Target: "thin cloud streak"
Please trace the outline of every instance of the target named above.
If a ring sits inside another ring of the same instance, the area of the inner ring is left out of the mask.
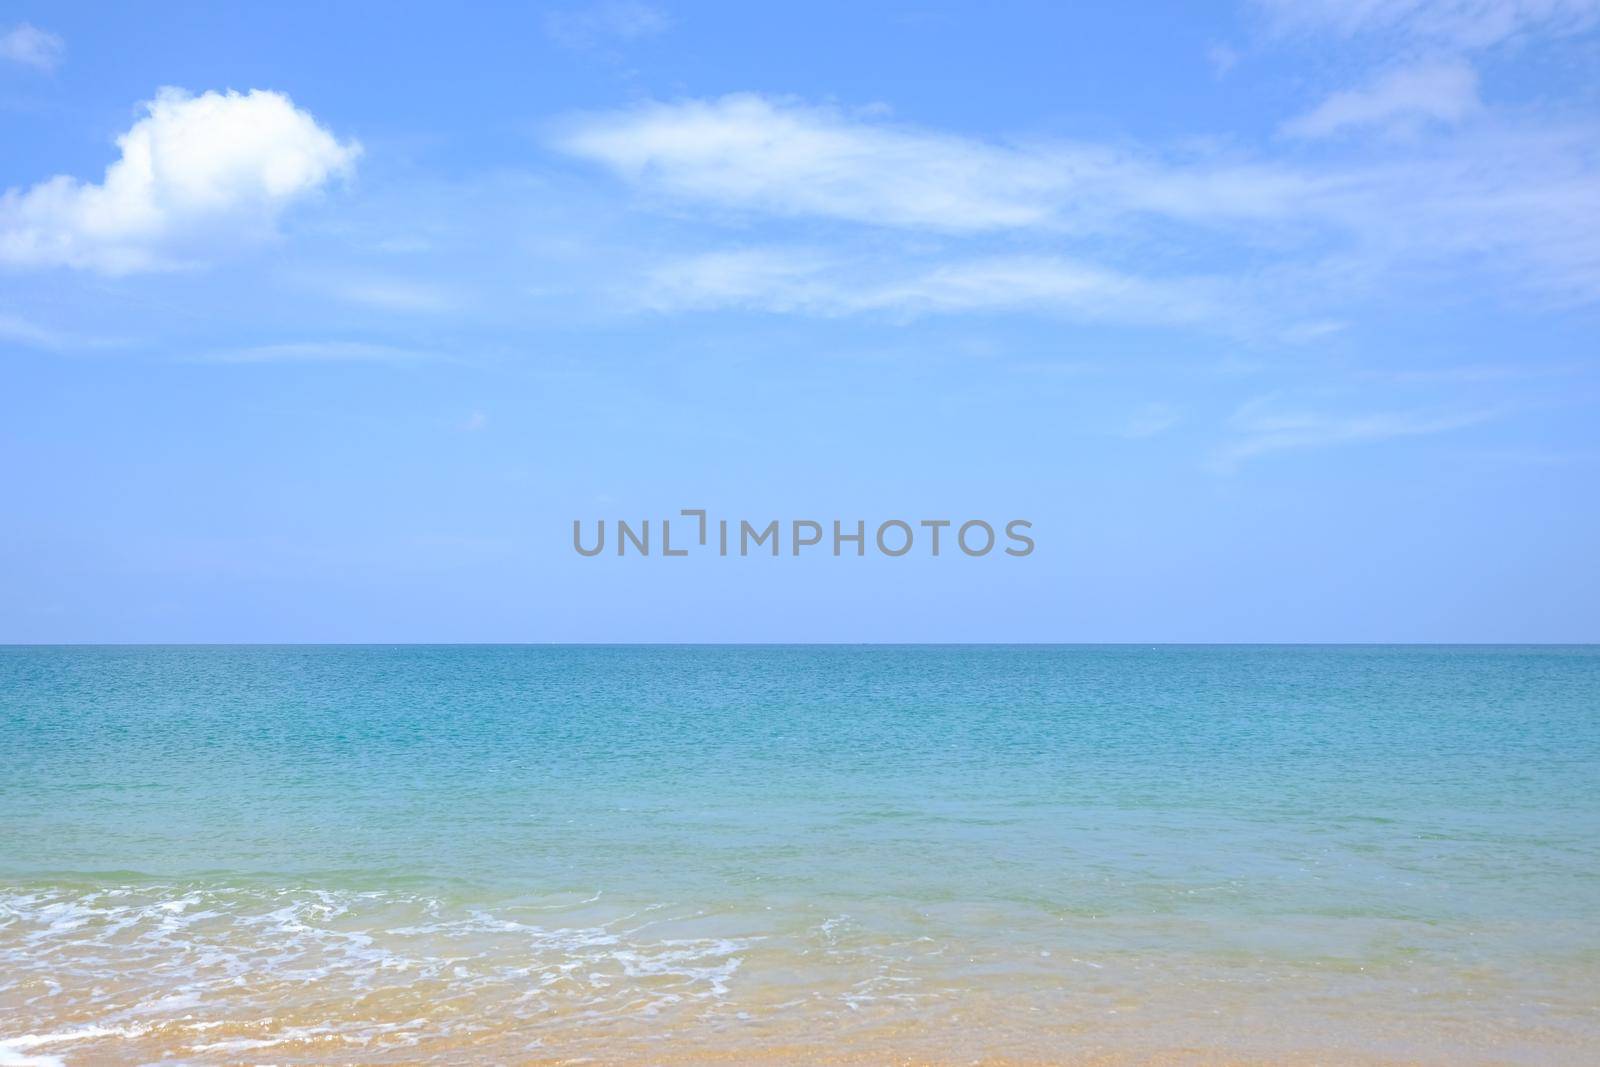
[[[197,362],[228,363],[333,362],[380,363],[401,363],[436,360],[440,356],[428,351],[376,343],[352,341],[307,341],[259,345],[236,349],[216,351],[197,357]]]
[[[1216,473],[1231,473],[1246,461],[1283,451],[1314,449],[1448,433],[1487,423],[1503,417],[1505,411],[1486,408],[1452,411],[1398,410],[1367,412],[1325,412],[1282,406],[1274,397],[1263,397],[1246,403],[1234,415],[1229,423],[1235,437],[1214,451],[1208,466]]]
[[[1230,314],[1211,294],[1207,280],[1138,278],[1058,256],[991,256],[907,266],[902,262],[867,265],[807,249],[757,248],[707,253],[669,261],[650,270],[642,287],[625,297],[643,309],[663,312],[733,308],[831,317],[875,313],[908,316],[1025,310],[1053,313],[1080,320],[1185,323],[1218,322]]]
[[[1254,0],[1277,32],[1286,34],[1327,33],[1346,38],[1385,35],[1409,41],[1468,49],[1489,48],[1527,34],[1566,35],[1583,32],[1600,22],[1600,0]]]
[[[389,311],[428,314],[440,314],[456,310],[461,303],[454,295],[439,286],[417,281],[389,279],[369,279],[344,282],[333,286],[334,295],[348,302]]]
[[[59,349],[65,347],[68,343],[65,335],[57,331],[40,326],[25,318],[10,313],[0,312],[0,342],[7,342],[33,348],[46,349]]]
[[[659,103],[567,120],[553,142],[560,151],[604,166],[644,189],[676,198],[782,216],[827,218],[872,225],[962,234],[1040,227],[1064,231],[1098,230],[1117,216],[1145,214],[1209,223],[1283,218],[1321,181],[1268,167],[1221,162],[1192,166],[1167,166],[1111,147],[1088,144],[1006,144],[894,124],[833,108],[748,93],[672,104]]]

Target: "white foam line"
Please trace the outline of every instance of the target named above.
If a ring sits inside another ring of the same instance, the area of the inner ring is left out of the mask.
[[[38,1048],[42,1046],[108,1037],[134,1037],[144,1032],[143,1028],[112,1028],[93,1026],[77,1030],[48,1034],[32,1034],[0,1040],[0,1067],[63,1067],[64,1062],[60,1057],[49,1055],[27,1055],[24,1050]]]

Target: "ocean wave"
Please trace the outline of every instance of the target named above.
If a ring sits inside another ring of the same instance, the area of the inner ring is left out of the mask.
[[[496,1019],[541,1019],[547,1024],[650,1016],[723,1002],[743,958],[760,936],[686,935],[680,929],[701,917],[695,911],[654,905],[602,907],[598,897],[561,902],[461,903],[421,894],[311,889],[225,888],[173,885],[0,891],[0,1018],[0,1064],[42,1066],[60,1063],[65,1052],[155,1036],[183,1054],[222,1060],[257,1049],[324,1049],[414,1045],[494,1028]]]
[[[551,1061],[660,1062],[662,1048],[789,1048],[794,1062],[811,1062],[827,1047],[884,1051],[881,1060],[1055,1059],[1065,1049],[1215,1047],[1230,1057],[1274,1061],[1310,1048],[1312,1061],[1328,1060],[1354,1026],[1390,1058],[1433,1060],[1439,1048],[1489,1050],[1494,1057],[1580,1064],[1597,1033],[1591,998],[1593,959],[1579,951],[1512,967],[1481,951],[1470,957],[1416,951],[1421,931],[1412,922],[1336,915],[1275,919],[1270,943],[1217,938],[1215,927],[1173,915],[1077,917],[1072,912],[979,902],[851,901],[750,896],[737,903],[619,900],[600,893],[514,899],[484,894],[187,883],[0,887],[0,1067],[63,1067],[68,1064],[401,1062],[423,1064]],[[1331,956],[1323,948],[1336,933],[1374,947]]]

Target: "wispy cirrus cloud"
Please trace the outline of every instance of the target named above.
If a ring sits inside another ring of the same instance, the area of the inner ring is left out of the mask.
[[[1503,417],[1504,412],[1490,407],[1453,410],[1403,409],[1368,411],[1327,411],[1289,404],[1279,397],[1265,395],[1244,403],[1229,420],[1230,439],[1213,452],[1209,465],[1214,472],[1227,473],[1237,469],[1243,462],[1279,452],[1364,444],[1400,438],[1424,437],[1452,432],[1487,423]]]
[[[1316,179],[1278,169],[1218,161],[1190,167],[1168,165],[1115,148],[1092,144],[1026,144],[991,141],[891,123],[870,114],[747,93],[706,100],[658,103],[571,119],[557,134],[555,146],[572,155],[604,166],[641,188],[666,196],[756,212],[955,233],[1046,227],[1058,230],[1102,226],[1109,216],[1125,214],[1165,215],[1197,222],[1281,217]]]
[[[667,261],[652,270],[639,290],[630,290],[629,299],[650,310],[669,311],[735,308],[829,316],[875,313],[904,316],[1015,311],[1035,311],[1084,321],[1211,322],[1229,314],[1205,278],[1146,279],[1057,256],[987,256],[922,263],[895,258],[886,262],[862,263],[809,249],[747,248],[701,254]]]
[[[436,352],[382,343],[339,340],[313,340],[309,341],[276,343],[212,351],[197,357],[197,362],[232,363],[289,363],[312,362],[398,363],[425,361],[440,358]]]
[[[586,116],[569,123],[556,142],[567,153],[604,165],[633,182],[666,195],[785,215],[816,216],[876,224],[967,231],[1041,224],[1050,219],[1056,199],[1072,174],[1033,153],[948,135],[862,121],[839,110],[738,93],[719,99],[650,104],[617,112]]]
[[[1208,63],[1211,67],[1214,75],[1219,80],[1227,77],[1237,65],[1241,57],[1237,49],[1227,44],[1219,42],[1215,42],[1207,47],[1205,55]]]
[[[61,37],[25,22],[0,32],[0,58],[45,73],[52,73],[60,64],[65,52],[65,43]]]
[[[58,331],[37,324],[19,315],[0,311],[0,343],[11,343],[33,348],[52,349],[64,347],[66,343],[66,336]]]
[[[456,294],[442,286],[422,281],[388,278],[357,278],[333,282],[330,287],[334,295],[347,302],[389,311],[424,314],[440,314],[456,310],[461,302]]]
[[[1600,0],[1254,0],[1280,32],[1324,32],[1347,38],[1381,34],[1409,40],[1465,48],[1486,48],[1526,34],[1569,34],[1585,31],[1600,22]]]
[[[1297,41],[1323,52],[1344,44],[1368,53],[1375,47],[1390,57],[1359,83],[1332,89],[1319,103],[1281,124],[1281,133],[1301,139],[1324,138],[1339,134],[1418,132],[1428,127],[1456,125],[1489,114],[1479,94],[1479,76],[1469,57],[1513,46],[1550,46],[1600,25],[1600,0],[1255,0],[1255,6],[1266,14],[1277,44]]]
[[[662,9],[636,0],[607,0],[589,6],[552,10],[545,15],[545,29],[548,36],[565,47],[582,50],[654,36],[670,28],[671,19]]]
[[[1151,263],[1192,259],[1229,264],[1248,254],[1254,271],[1281,269],[1363,284],[1404,271],[1450,275],[1476,270],[1541,299],[1582,302],[1600,299],[1600,124],[1481,121],[1458,135],[1403,144],[1387,152],[1349,151],[1344,159],[1253,159],[1202,151],[1164,152],[1082,143],[1006,143],[893,124],[876,116],[748,95],[651,105],[571,119],[556,141],[564,151],[606,167],[648,195],[704,208],[711,224],[744,217],[841,222],[869,229],[921,232],[957,241],[1012,234],[1043,261],[1097,262],[1108,275],[1148,273]],[[1303,118],[1297,132],[1311,134],[1423,115],[1456,116],[1470,111],[1470,72],[1440,66],[1426,77],[1380,83],[1366,96],[1343,99]],[[814,280],[796,279],[793,264],[709,260],[695,267],[687,284],[713,282],[724,267],[740,266],[745,283],[786,291],[795,310],[816,306]],[[1026,279],[1018,278],[1020,306],[1032,304]],[[949,253],[954,278],[969,255]],[[835,247],[850,248],[849,237],[835,234]]]
[[[1182,419],[1181,413],[1174,405],[1164,402],[1154,401],[1142,405],[1127,418],[1120,431],[1120,436],[1133,440],[1147,439],[1160,435],[1178,425]]]
[[[1360,87],[1335,92],[1314,108],[1284,124],[1283,131],[1290,136],[1305,138],[1325,137],[1356,129],[1409,130],[1428,123],[1454,124],[1480,111],[1477,74],[1470,65],[1457,59],[1423,63],[1391,70]]]
[[[32,317],[0,309],[0,347],[12,346],[43,351],[61,352],[110,351],[127,348],[130,344],[128,338],[112,334],[84,332],[75,327],[64,327],[51,323],[43,323]]]

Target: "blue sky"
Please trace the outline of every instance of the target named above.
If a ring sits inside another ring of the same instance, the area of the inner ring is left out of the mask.
[[[417,5],[0,5],[0,442],[0,641],[1596,641],[1600,630],[1600,0],[1245,0],[1233,5],[489,5],[449,11]],[[570,549],[571,520],[662,518],[695,506],[732,519],[1031,519],[1039,548],[1029,557],[582,559]]]

